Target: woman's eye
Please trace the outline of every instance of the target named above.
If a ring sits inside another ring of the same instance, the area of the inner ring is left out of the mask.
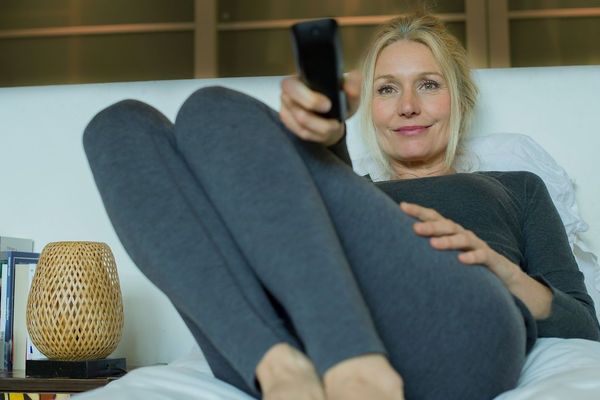
[[[440,84],[438,82],[431,80],[424,80],[419,86],[420,89],[429,90],[435,90],[440,88]]]
[[[380,95],[388,95],[393,93],[394,92],[394,88],[392,86],[388,85],[383,85],[385,86],[382,86],[377,89],[377,93]]]

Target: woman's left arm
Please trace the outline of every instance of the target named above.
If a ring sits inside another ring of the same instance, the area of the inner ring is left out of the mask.
[[[520,178],[515,179],[514,185],[521,186],[517,192],[525,193],[525,218],[523,222],[524,250],[527,265],[523,269],[492,249],[473,233],[431,209],[412,204],[402,203],[401,207],[404,212],[420,220],[414,227],[415,232],[422,236],[430,237],[432,247],[442,250],[447,249],[462,250],[458,259],[465,264],[481,264],[486,266],[503,281],[509,291],[524,303],[537,321],[538,336],[543,337],[583,338],[595,340],[600,339],[600,331],[592,300],[586,292],[582,274],[578,268],[570,247],[562,222],[542,180],[534,174],[520,174]],[[526,186],[526,190],[522,190],[522,185]]]
[[[459,259],[463,264],[472,264],[485,265],[504,283],[508,290],[521,300],[527,307],[535,319],[544,319],[550,315],[553,295],[550,289],[525,273],[515,264],[492,249],[472,231],[464,229],[461,225],[443,216],[433,209],[410,203],[403,202],[399,205],[403,211],[421,221],[414,224],[414,232],[420,236],[429,237],[431,246],[439,250],[460,250]]]
[[[547,337],[580,338],[599,340],[600,330],[593,301],[587,292],[583,275],[578,266],[574,256],[560,216],[542,179],[533,173],[520,173],[514,175],[510,183],[516,192],[523,193],[524,215],[523,213],[522,230],[524,243],[523,250],[526,263],[523,268],[533,278],[549,287],[553,292],[553,298],[550,317],[537,321],[538,336]],[[517,189],[524,186],[524,190]]]

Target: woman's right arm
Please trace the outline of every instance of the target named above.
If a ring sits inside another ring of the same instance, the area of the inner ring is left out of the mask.
[[[280,117],[285,126],[293,133],[303,140],[320,143],[326,146],[347,164],[351,165],[345,141],[345,123],[332,119],[323,118],[319,113],[327,112],[331,106],[330,100],[325,96],[308,88],[297,76],[283,78],[281,85],[281,102]],[[349,103],[348,118],[355,113],[360,100],[360,93],[361,79],[358,72],[349,72],[344,79],[344,89]]]

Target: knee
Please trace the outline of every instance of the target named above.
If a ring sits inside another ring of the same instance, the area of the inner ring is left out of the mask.
[[[455,312],[456,321],[449,323],[446,329],[447,340],[438,351],[449,356],[451,360],[461,359],[463,367],[455,363],[448,367],[455,370],[446,376],[451,379],[446,383],[457,391],[455,396],[440,396],[440,398],[492,398],[516,385],[525,359],[526,349],[526,331],[523,317],[510,294],[496,277],[482,268],[478,273],[470,274],[473,278],[470,293]],[[462,382],[466,384],[456,386],[451,381]]]
[[[95,154],[99,154],[118,149],[133,139],[142,139],[149,134],[160,130],[150,128],[157,127],[163,127],[167,126],[171,123],[159,111],[147,104],[140,101],[128,99],[120,101],[98,112],[91,120],[85,128],[82,139],[85,152],[89,158]]]
[[[523,317],[519,308],[511,294],[500,280],[484,266],[467,275],[471,281],[464,301],[470,303],[473,324],[480,324],[481,330],[486,331],[493,337],[497,334],[501,336],[505,334],[512,337],[517,337],[524,342],[525,334],[525,327]]]
[[[180,108],[175,121],[177,138],[185,138],[189,132],[197,135],[199,131],[212,133],[216,131],[227,132],[227,128],[231,128],[247,126],[250,121],[275,111],[257,99],[235,90],[220,86],[212,86],[199,89],[189,96]]]
[[[253,98],[241,92],[222,86],[214,85],[216,86],[208,86],[198,89],[189,96],[184,103],[183,108],[199,103],[203,106],[217,106],[240,103],[253,99]]]
[[[457,265],[450,276],[456,279],[450,279],[451,284],[443,289],[444,312],[449,316],[446,327],[449,332],[454,332],[454,341],[457,353],[469,352],[477,360],[480,354],[491,351],[496,354],[514,355],[518,364],[518,355],[524,355],[527,335],[524,317],[513,297],[500,280],[485,267]]]
[[[491,273],[481,274],[478,287],[472,292],[472,303],[469,310],[471,315],[465,315],[464,328],[469,332],[465,338],[468,343],[469,351],[473,351],[472,356],[477,359],[479,353],[486,353],[495,355],[494,359],[489,366],[486,360],[480,360],[482,372],[487,368],[495,374],[504,374],[503,385],[515,384],[526,353],[526,346],[527,334],[525,317],[522,313],[514,298],[501,282]],[[480,272],[489,272],[485,270]]]
[[[239,111],[247,107],[254,107],[259,101],[252,97],[238,91],[221,86],[209,86],[198,89],[186,99],[181,108],[176,119],[177,124],[181,119],[199,115],[206,117]]]

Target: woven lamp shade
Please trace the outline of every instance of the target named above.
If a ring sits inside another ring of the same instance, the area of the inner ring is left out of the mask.
[[[89,242],[55,242],[47,245],[42,251],[32,283],[27,306],[27,327],[33,343],[47,358],[59,360],[84,360],[104,358],[114,351],[120,339],[124,320],[121,294],[115,261],[110,249],[105,243]]]

